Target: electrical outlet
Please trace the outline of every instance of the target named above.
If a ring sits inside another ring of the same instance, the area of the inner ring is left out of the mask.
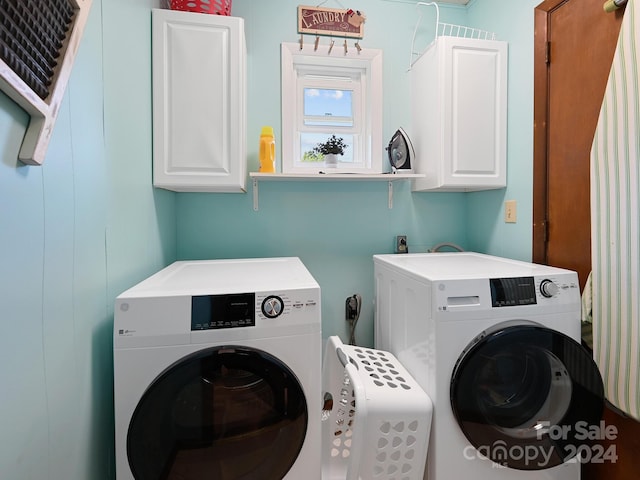
[[[404,235],[400,235],[396,237],[396,253],[408,253],[407,237]]]
[[[357,302],[357,298],[354,294],[354,296],[347,297],[345,304],[345,319],[348,321],[353,320],[357,318],[358,307]]]
[[[504,219],[505,223],[516,223],[517,219],[517,207],[516,200],[507,200],[505,202]]]

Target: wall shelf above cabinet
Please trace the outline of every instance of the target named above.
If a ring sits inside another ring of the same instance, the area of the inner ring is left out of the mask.
[[[348,181],[356,182],[363,181],[388,181],[388,205],[389,209],[393,208],[393,184],[395,181],[416,179],[424,177],[424,174],[397,173],[395,174],[388,173],[378,174],[358,174],[336,173],[311,173],[307,174],[289,173],[270,173],[250,172],[250,176],[253,184],[253,209],[257,212],[259,208],[258,197],[258,185],[260,181],[309,181],[316,182],[339,181],[343,182]]]

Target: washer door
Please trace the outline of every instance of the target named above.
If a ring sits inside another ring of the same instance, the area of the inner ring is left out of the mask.
[[[516,325],[511,322],[497,326],[477,337],[465,350],[454,368],[451,384],[451,403],[454,415],[467,438],[480,454],[501,465],[522,470],[539,470],[554,467],[582,452],[580,446],[595,435],[592,429],[598,428],[604,405],[603,383],[598,369],[590,354],[582,346],[566,335],[523,320]]]
[[[303,390],[298,380],[290,369],[275,357],[263,351],[240,346],[226,346],[206,349],[181,359],[162,373],[147,389],[134,412],[129,428],[127,440],[127,453],[132,474],[136,480],[178,479],[185,480],[200,480],[204,478],[227,479],[282,479],[295,462],[304,443],[307,426],[308,410]]]

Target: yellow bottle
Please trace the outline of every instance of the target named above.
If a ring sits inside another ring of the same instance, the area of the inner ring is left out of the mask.
[[[275,173],[275,139],[272,126],[263,126],[261,132],[259,150],[259,172],[266,173]]]

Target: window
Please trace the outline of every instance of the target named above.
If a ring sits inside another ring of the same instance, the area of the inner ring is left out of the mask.
[[[335,45],[331,54],[328,45],[320,46],[315,51],[312,45],[301,50],[299,44],[282,43],[282,173],[314,173],[325,170],[324,155],[313,148],[326,141],[333,135],[342,140],[346,146],[343,155],[338,155],[338,173],[382,173],[382,134],[382,51],[373,49],[352,50],[345,54],[343,47]]]

